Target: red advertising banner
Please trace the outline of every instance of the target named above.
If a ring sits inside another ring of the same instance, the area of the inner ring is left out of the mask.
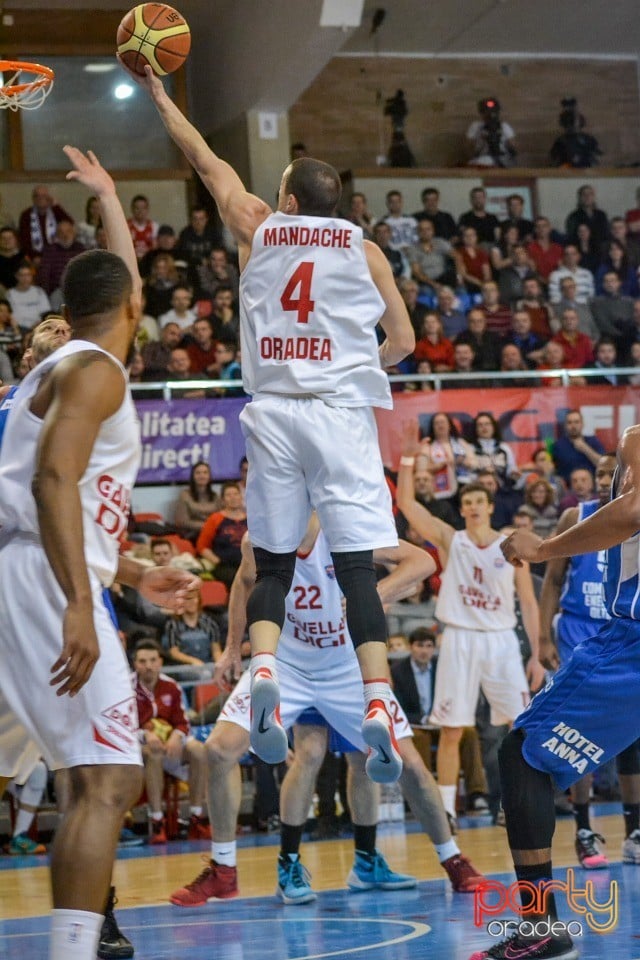
[[[587,387],[494,388],[468,390],[454,389],[432,392],[411,392],[394,394],[395,407],[392,411],[376,410],[382,456],[386,466],[395,471],[398,465],[403,423],[415,417],[419,419],[422,435],[426,434],[433,413],[447,412],[463,434],[467,438],[473,418],[481,411],[490,412],[500,424],[502,439],[512,447],[517,463],[521,465],[530,460],[535,449],[556,439],[561,434],[563,417],[569,409],[580,409],[584,419],[584,435],[596,435],[607,450],[614,450],[624,429],[640,420],[640,391],[634,387]]]

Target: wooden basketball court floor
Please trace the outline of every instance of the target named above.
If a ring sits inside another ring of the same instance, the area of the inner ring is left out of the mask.
[[[372,960],[464,960],[474,951],[493,942],[484,928],[474,926],[473,895],[453,894],[427,837],[414,824],[381,826],[378,845],[393,868],[416,875],[421,882],[414,891],[349,893],[344,886],[352,861],[353,843],[349,839],[302,844],[302,859],[311,872],[318,901],[305,906],[285,906],[274,896],[277,836],[240,837],[238,862],[241,896],[233,900],[210,903],[200,908],[182,909],[168,903],[169,892],[196,877],[208,852],[208,843],[172,843],[166,846],[119,851],[115,875],[119,900],[117,914],[121,927],[135,944],[137,960],[319,960],[326,957]],[[606,835],[610,869],[590,872],[577,868],[573,847],[573,819],[559,820],[554,846],[557,878],[565,878],[566,867],[575,867],[576,883],[593,880],[596,899],[607,899],[613,879],[619,884],[618,923],[612,932],[600,935],[587,931],[576,942],[583,960],[640,960],[640,867],[620,864],[623,829],[619,805],[599,804],[594,829]],[[0,857],[0,960],[47,960],[48,872],[42,858],[15,858]],[[488,825],[488,818],[468,818],[458,836],[461,848],[486,875],[509,884],[513,879],[504,829]],[[585,920],[571,911],[560,896],[558,913],[563,920]]]

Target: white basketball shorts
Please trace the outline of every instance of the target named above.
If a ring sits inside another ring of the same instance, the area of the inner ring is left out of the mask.
[[[518,639],[513,629],[491,632],[477,631],[447,626],[443,633],[438,657],[433,706],[429,722],[439,726],[452,727],[474,726],[478,696],[481,688],[491,706],[491,723],[497,725],[512,722],[529,703],[530,695],[522,663]]]
[[[361,731],[365,709],[361,678],[359,672],[346,669],[338,660],[333,673],[313,675],[298,670],[288,663],[278,660],[276,664],[280,687],[281,700],[280,709],[281,722],[285,729],[289,729],[304,710],[314,707],[333,729],[359,750],[366,753],[368,748],[362,737]],[[246,671],[227,700],[218,719],[238,725],[248,733],[250,729],[250,672]],[[389,710],[394,722],[394,731],[397,740],[413,736],[411,728],[404,712],[392,693]]]
[[[13,749],[19,737],[26,734],[36,743],[49,769],[98,764],[141,764],[141,752],[137,737],[138,717],[128,664],[118,635],[103,602],[101,584],[92,581],[94,622],[100,648],[100,656],[89,680],[75,697],[57,696],[55,688],[50,686],[51,669],[61,652],[66,601],[40,544],[15,537],[0,549],[0,758]]]
[[[317,510],[323,531],[333,552],[347,552],[397,546],[398,540],[392,513],[390,492],[385,480],[373,410],[368,407],[331,407],[320,400],[267,397],[248,403],[240,417],[249,463],[246,498],[249,535],[253,544],[274,553],[284,553],[296,550],[305,534],[312,508]]]

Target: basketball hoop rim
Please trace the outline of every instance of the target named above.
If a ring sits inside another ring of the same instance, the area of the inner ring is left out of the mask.
[[[0,73],[15,71],[28,71],[37,75],[40,75],[40,79],[18,84],[11,84],[5,87],[0,88],[4,96],[10,97],[19,95],[26,90],[33,91],[50,85],[54,79],[54,72],[51,68],[35,62],[8,60],[0,59]]]

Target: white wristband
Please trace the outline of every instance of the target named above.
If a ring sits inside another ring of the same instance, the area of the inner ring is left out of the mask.
[[[410,467],[414,466],[415,462],[415,457],[409,456],[401,456],[400,461],[400,465],[403,466]]]

